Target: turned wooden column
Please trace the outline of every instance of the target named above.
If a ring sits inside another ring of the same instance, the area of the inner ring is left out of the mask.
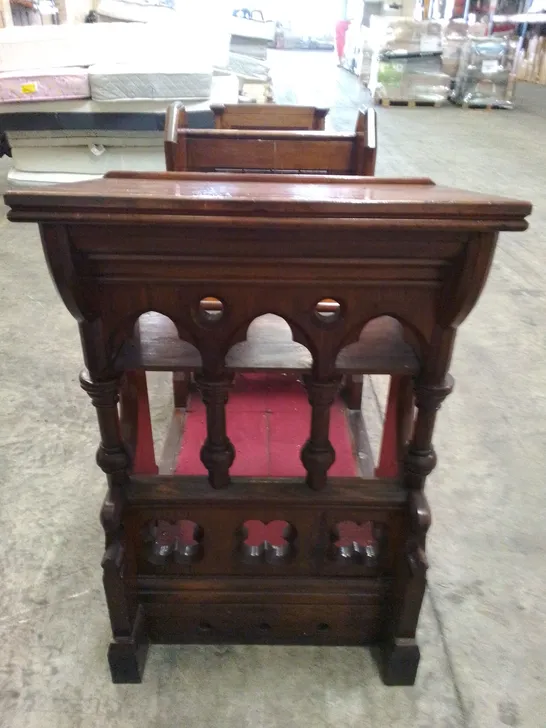
[[[201,374],[196,374],[195,383],[200,392],[206,408],[207,436],[200,453],[201,459],[209,474],[209,482],[214,489],[226,488],[230,483],[229,470],[235,458],[235,449],[226,432],[226,415],[225,406],[228,400],[229,390],[233,381],[233,375],[225,375],[217,379]]]
[[[306,376],[304,380],[312,410],[311,415],[311,429],[310,436],[301,450],[301,460],[307,471],[307,483],[313,490],[320,490],[326,487],[327,481],[327,473],[335,460],[335,451],[329,439],[330,408],[334,401],[340,385],[340,377],[324,381],[318,381]]]
[[[437,382],[417,380],[414,385],[415,401],[417,412],[411,439],[404,461],[404,476],[406,486],[409,490],[408,503],[408,536],[404,549],[400,554],[397,562],[393,600],[391,635],[383,651],[382,673],[385,683],[395,685],[410,685],[414,683],[420,656],[420,652],[415,637],[421,607],[426,587],[426,574],[428,567],[426,552],[426,537],[431,521],[430,509],[423,491],[426,479],[436,465],[437,459],[432,443],[432,438],[437,412],[446,396],[452,391],[454,382],[452,376],[448,374]]]
[[[453,377],[447,373],[445,378],[436,383],[430,383],[417,381],[414,387],[417,415],[415,420],[412,438],[406,454],[404,465],[406,486],[411,489],[424,489],[426,478],[436,466],[437,460],[435,451],[432,445],[432,438],[437,412],[445,398],[451,393],[454,383]]]
[[[106,380],[93,381],[88,370],[83,370],[80,375],[80,384],[90,397],[93,405],[96,409],[101,440],[96,455],[96,462],[107,476],[108,492],[101,513],[101,519],[105,532],[107,547],[115,535],[119,526],[123,496],[122,489],[127,480],[130,464],[130,457],[123,443],[117,405],[119,400],[119,389],[120,383],[118,378]]]
[[[147,641],[144,635],[144,615],[133,594],[129,593],[124,583],[125,555],[122,522],[122,515],[125,498],[124,488],[127,483],[131,460],[122,440],[118,408],[120,382],[118,378],[94,381],[86,369],[80,375],[80,384],[90,397],[93,405],[96,409],[101,439],[96,456],[97,463],[106,475],[108,484],[108,491],[102,506],[100,516],[105,535],[106,547],[102,561],[104,587],[114,641],[109,647],[108,656],[113,681],[120,683],[141,681],[147,649]]]

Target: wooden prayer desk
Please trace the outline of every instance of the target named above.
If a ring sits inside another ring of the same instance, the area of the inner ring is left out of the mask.
[[[113,174],[99,181],[7,193],[11,221],[39,223],[47,263],[61,297],[79,325],[85,363],[80,382],[96,407],[101,438],[96,460],[107,476],[108,491],[100,514],[105,531],[104,582],[113,635],[108,657],[114,682],[138,682],[141,678],[148,641],[186,643],[381,644],[383,680],[391,684],[412,684],[420,655],[414,638],[426,582],[425,540],[431,517],[423,487],[437,460],[431,440],[437,411],[453,384],[448,372],[456,330],[477,301],[488,274],[499,230],[524,231],[529,203],[438,187],[428,180],[170,173],[166,174]],[[396,385],[388,405],[384,437],[388,456],[373,473],[347,469],[345,422],[336,394],[343,374],[390,373]],[[194,371],[202,399],[186,412],[188,445],[180,454],[181,476],[158,473],[153,453],[143,370]],[[293,408],[268,408],[270,444],[277,446],[286,430],[282,460],[265,475],[249,468],[258,451],[237,434],[238,401],[256,385],[263,395],[265,372],[293,372],[286,391],[306,423],[300,431],[292,426]],[[295,443],[301,450],[301,473],[282,475]],[[287,321],[294,340],[279,338],[272,318],[254,319],[272,313]],[[201,417],[203,436],[199,441],[190,425]],[[339,303],[338,309],[316,307],[326,298]],[[216,311],[200,304],[204,297],[218,300]]]

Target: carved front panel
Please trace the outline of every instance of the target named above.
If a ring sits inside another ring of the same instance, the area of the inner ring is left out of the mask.
[[[130,539],[128,546],[130,570],[141,575],[164,574],[174,575],[187,573],[207,575],[221,574],[228,575],[260,574],[364,576],[392,573],[395,554],[403,539],[403,510],[357,509],[345,510],[338,508],[326,512],[320,508],[258,508],[241,505],[228,508],[191,507],[181,512],[174,510],[156,510],[152,519],[144,517],[139,511],[128,512],[125,529]]]

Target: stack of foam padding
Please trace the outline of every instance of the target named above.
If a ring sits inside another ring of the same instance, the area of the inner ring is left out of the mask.
[[[485,38],[468,38],[462,50],[458,72],[456,77],[452,100],[459,105],[478,107],[511,108],[515,84],[514,65],[516,50],[516,43],[506,38],[489,37]]]
[[[411,18],[395,18],[372,16],[370,20],[371,35],[373,44],[368,85],[376,100],[385,99],[394,102],[441,103],[447,100],[450,88],[450,79],[442,70],[441,25],[434,21],[416,21]]]

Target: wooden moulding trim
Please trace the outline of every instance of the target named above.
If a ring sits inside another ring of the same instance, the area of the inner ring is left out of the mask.
[[[312,182],[317,182],[321,184],[344,184],[355,185],[360,181],[367,186],[379,184],[386,185],[400,185],[401,178],[385,178],[350,175],[328,175],[316,174],[268,173],[266,180],[263,173],[217,172],[213,173],[207,172],[145,172],[111,171],[105,174],[104,178],[116,179],[154,180],[158,179],[185,180],[200,180],[224,182],[229,181],[236,181],[247,182],[251,181],[266,182],[280,182],[294,184],[300,184]],[[403,178],[403,185],[436,186],[432,179],[425,177],[421,178]]]
[[[152,504],[157,508],[209,504],[213,495],[216,508],[223,504],[231,508],[237,504],[244,506],[260,504],[301,506],[306,508],[339,507],[347,508],[352,505],[356,507],[399,510],[407,504],[408,492],[398,479],[332,478],[328,482],[328,488],[322,491],[313,491],[305,486],[305,478],[266,478],[232,477],[230,488],[212,491],[207,476],[146,476],[132,475],[126,492],[128,503],[131,507],[140,506],[147,508]]]
[[[317,214],[306,217],[290,217],[287,213],[280,217],[273,217],[209,215],[185,215],[179,212],[165,213],[157,213],[140,210],[136,213],[127,213],[126,208],[112,208],[105,212],[97,212],[92,209],[81,208],[76,212],[57,211],[53,212],[46,211],[42,208],[28,208],[12,209],[8,214],[8,219],[12,222],[50,222],[70,224],[123,224],[140,225],[163,224],[186,226],[241,228],[252,228],[269,227],[299,229],[304,228],[319,229],[332,227],[338,229],[407,229],[412,231],[416,229],[441,231],[454,229],[458,232],[475,231],[525,231],[529,226],[523,216],[528,213],[517,211],[514,215],[499,217],[494,213],[486,215],[479,212],[470,217],[466,217],[462,214],[455,218],[434,217],[441,212],[437,210],[427,216],[416,212],[414,216],[397,217],[392,213],[374,217],[323,217]]]
[[[210,601],[210,594],[214,593],[216,602],[224,602],[233,600],[247,602],[308,603],[316,600],[320,603],[346,604],[354,598],[356,606],[360,605],[362,599],[373,602],[381,598],[392,585],[392,577],[368,577],[364,579],[350,579],[341,577],[331,578],[326,581],[320,578],[299,576],[296,578],[276,576],[273,584],[270,577],[253,576],[251,588],[247,577],[228,576],[198,577],[193,575],[188,577],[172,576],[165,577],[154,575],[147,576],[141,575],[136,578],[127,577],[126,582],[129,586],[137,586],[142,595],[151,597],[163,593],[183,593],[185,603]]]

